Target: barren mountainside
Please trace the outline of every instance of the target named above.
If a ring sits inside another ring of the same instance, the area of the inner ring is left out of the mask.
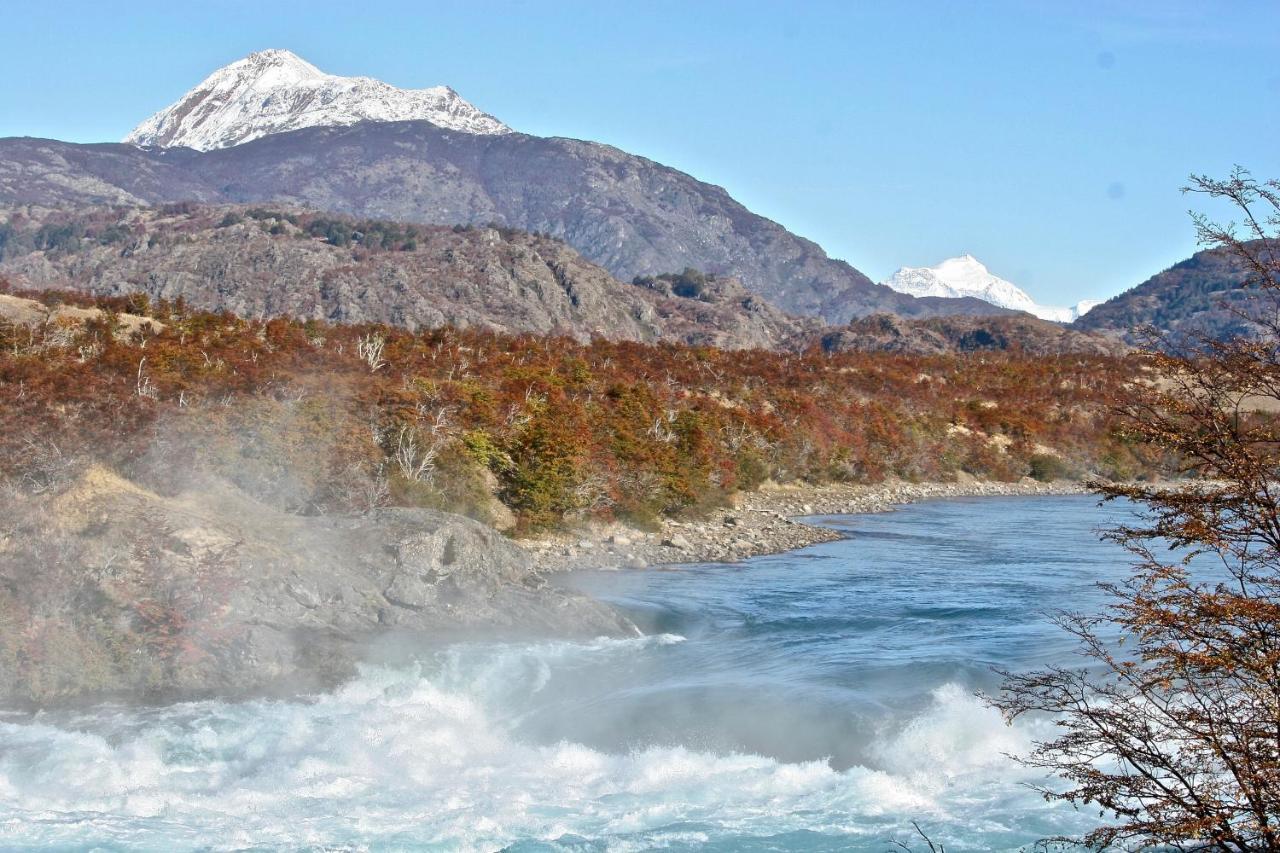
[[[431,224],[497,224],[554,235],[622,280],[690,268],[740,279],[746,287],[786,311],[839,322],[872,313],[926,316],[953,314],[1001,314],[1003,310],[976,299],[917,299],[876,284],[845,262],[829,258],[819,246],[746,209],[722,189],[655,162],[603,144],[514,133],[482,135],[447,130],[425,121],[364,122],[348,127],[314,127],[272,135],[208,153],[184,148],[145,149],[115,144],[82,145],[29,138],[0,139],[0,204],[157,204],[182,201],[292,204],[353,215]]]
[[[72,289],[107,296],[135,293],[253,317],[282,316],[350,323],[387,323],[410,328],[454,327],[644,341],[663,340],[729,347],[775,347],[818,323],[787,316],[731,279],[699,277],[695,292],[658,279],[641,285],[620,282],[558,240],[506,229],[426,226],[321,215],[298,210],[176,204],[168,208],[86,208],[75,210],[17,208],[0,212],[0,274],[21,289]]]

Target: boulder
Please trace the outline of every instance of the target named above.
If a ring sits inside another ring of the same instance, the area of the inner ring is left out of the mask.
[[[295,516],[258,503],[225,482],[211,481],[172,497],[156,494],[98,467],[58,496],[9,496],[0,502],[0,704],[47,706],[105,697],[162,701],[193,697],[292,693],[325,688],[348,677],[373,648],[409,650],[458,636],[633,634],[635,627],[601,603],[547,586],[522,549],[490,528],[460,516],[420,509],[385,509],[360,517]]]
[[[688,539],[678,533],[662,540],[661,544],[666,547],[672,548],[676,550],[685,551],[691,550],[692,546]]]

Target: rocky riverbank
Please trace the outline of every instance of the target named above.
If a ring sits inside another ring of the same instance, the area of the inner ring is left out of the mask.
[[[155,492],[103,468],[93,467],[56,491],[0,494],[0,621],[11,627],[0,633],[0,705],[50,707],[108,698],[161,702],[204,696],[284,695],[327,688],[352,676],[357,662],[457,636],[587,636],[633,634],[636,628],[609,607],[544,582],[544,572],[576,568],[641,568],[651,565],[737,560],[835,539],[839,534],[796,517],[885,511],[918,500],[962,496],[1084,493],[1079,483],[983,483],[775,486],[739,496],[732,507],[697,521],[668,521],[657,531],[598,525],[517,546],[496,531],[466,518],[420,509],[382,509],[363,516],[298,516],[273,509],[227,482],[210,477],[172,495]]]
[[[758,491],[738,494],[733,506],[699,521],[666,521],[658,531],[642,531],[619,524],[586,526],[571,533],[563,533],[519,543],[532,553],[540,570],[551,571],[593,568],[644,568],[651,565],[740,560],[759,555],[782,552],[840,538],[836,531],[797,520],[803,516],[885,512],[901,505],[924,500],[961,497],[1088,494],[1092,490],[1078,481],[1041,482],[1026,478],[1016,483],[986,482],[971,479],[948,483],[911,483],[895,481],[872,485],[829,484],[825,485],[767,485]]]
[[[53,707],[108,698],[156,703],[208,696],[288,695],[325,689],[353,676],[359,661],[396,655],[451,637],[633,635],[636,627],[606,606],[546,584],[524,552],[495,530],[461,516],[419,509],[381,509],[363,516],[299,516],[276,510],[224,481],[207,478],[172,496],[159,493],[95,466],[60,491],[0,494],[0,706]]]

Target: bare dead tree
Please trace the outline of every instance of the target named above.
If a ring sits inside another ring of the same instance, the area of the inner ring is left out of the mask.
[[[158,391],[150,379],[144,372],[146,357],[144,357],[139,360],[136,376],[135,389],[136,396],[152,399],[158,399]]]
[[[381,335],[370,333],[359,338],[357,342],[357,353],[359,358],[366,363],[371,372],[376,372],[387,365],[383,355],[386,343],[385,338]]]
[[[1042,789],[1045,798],[1098,808],[1105,821],[1082,840],[1095,848],[1115,844],[1141,849],[1244,851],[1280,850],[1280,504],[1280,260],[1276,243],[1280,222],[1280,184],[1258,181],[1238,169],[1226,181],[1194,176],[1189,191],[1232,202],[1243,218],[1240,224],[1219,225],[1197,217],[1200,240],[1230,252],[1248,272],[1246,311],[1254,335],[1223,341],[1200,337],[1152,341],[1160,346],[1145,355],[1156,381],[1136,387],[1120,407],[1129,438],[1178,460],[1195,485],[1102,485],[1107,499],[1127,498],[1141,508],[1137,520],[1108,534],[1137,557],[1130,578],[1108,587],[1114,601],[1102,615],[1063,614],[1058,623],[1076,637],[1089,669],[1054,667],[1024,674],[1007,674],[1002,691],[990,700],[1010,720],[1034,712],[1051,714],[1060,730],[1021,759],[1058,777]]]

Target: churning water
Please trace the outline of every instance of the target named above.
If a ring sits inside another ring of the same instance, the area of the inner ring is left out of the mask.
[[[825,519],[852,538],[742,564],[572,575],[563,582],[624,608],[648,632],[645,638],[515,644],[459,644],[425,654],[413,668],[369,669],[342,690],[306,701],[200,702],[143,711],[108,706],[83,713],[0,718],[0,847],[109,850],[258,849],[377,850],[887,850],[891,838],[907,839],[914,819],[951,850],[1016,850],[1048,836],[1088,828],[1092,816],[1048,804],[1024,785],[1042,778],[1005,758],[1052,729],[1043,721],[1007,727],[972,694],[998,683],[991,669],[1072,662],[1072,647],[1045,617],[1058,608],[1097,609],[1104,599],[1093,583],[1123,575],[1127,555],[1094,535],[1125,511],[1075,498],[957,500],[922,504],[884,515]]]

